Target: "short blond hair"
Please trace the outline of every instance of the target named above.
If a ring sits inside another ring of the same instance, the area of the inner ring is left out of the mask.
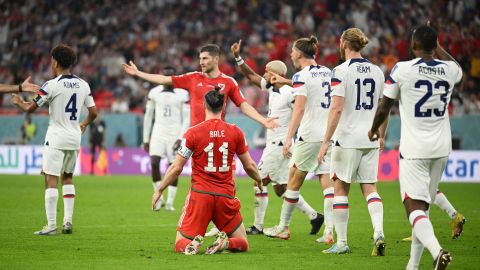
[[[287,67],[285,63],[279,60],[275,60],[267,63],[266,68],[267,69],[279,75],[286,75],[287,71]]]
[[[349,28],[343,32],[343,40],[348,42],[348,47],[353,50],[358,52],[364,48],[368,43],[369,41],[365,34],[358,28]]]

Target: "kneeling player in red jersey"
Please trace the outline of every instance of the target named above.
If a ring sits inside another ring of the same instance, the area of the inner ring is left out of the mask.
[[[188,159],[192,156],[192,177],[191,188],[187,196],[184,208],[178,224],[175,247],[175,251],[190,255],[197,254],[202,243],[208,225],[211,220],[220,231],[212,245],[207,248],[206,254],[213,254],[228,250],[238,252],[248,251],[248,242],[240,210],[240,201],[235,196],[235,186],[231,164],[235,154],[239,157],[247,174],[256,181],[259,188],[261,188],[261,179],[255,164],[248,152],[248,148],[243,132],[236,126],[225,122],[221,119],[225,96],[217,90],[211,90],[204,96],[205,116],[205,121],[188,129],[184,135],[181,147],[175,160],[167,171],[165,178],[159,188],[154,194],[152,200],[152,207],[155,206],[165,188],[178,177]]]

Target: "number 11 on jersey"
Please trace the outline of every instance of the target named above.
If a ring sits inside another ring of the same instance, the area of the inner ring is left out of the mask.
[[[230,166],[228,166],[228,142],[223,142],[223,143],[218,149],[219,151],[222,155],[222,166],[218,168],[218,172],[227,172],[230,170]],[[208,155],[208,162],[206,167],[204,167],[205,171],[210,172],[215,172],[217,171],[217,167],[214,166],[214,143],[210,142],[206,148],[204,150]]]

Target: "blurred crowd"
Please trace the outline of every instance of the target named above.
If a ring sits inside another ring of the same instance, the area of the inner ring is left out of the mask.
[[[275,59],[284,60],[288,66],[290,75],[295,73],[289,57],[292,41],[302,36],[316,35],[320,42],[317,60],[321,64],[332,68],[340,63],[338,48],[339,37],[344,29],[355,26],[362,29],[370,39],[363,55],[379,65],[387,74],[396,62],[409,59],[409,36],[411,28],[429,21],[438,29],[440,42],[462,65],[464,72],[464,81],[454,92],[449,113],[457,115],[480,113],[480,15],[477,0],[427,0],[405,1],[372,0],[358,1],[336,0],[275,1],[247,0],[154,0],[132,1],[94,0],[72,1],[48,0],[12,1],[0,0],[0,83],[18,83],[31,74],[34,82],[40,84],[53,77],[49,65],[51,48],[62,41],[75,47],[79,56],[73,72],[90,83],[98,107],[106,110],[143,113],[145,96],[152,85],[125,75],[120,65],[132,59],[140,69],[153,73],[160,72],[165,65],[175,66],[178,74],[198,69],[198,47],[206,43],[215,43],[220,45],[223,51],[220,68],[225,74],[233,76],[237,79],[248,102],[264,113],[267,109],[267,95],[248,83],[237,71],[229,49],[233,42],[242,39],[242,56],[257,73],[263,74],[265,62]],[[8,99],[5,95],[1,113],[9,113]],[[238,110],[233,106],[229,106],[231,113]]]

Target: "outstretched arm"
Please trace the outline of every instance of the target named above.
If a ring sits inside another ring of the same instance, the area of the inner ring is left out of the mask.
[[[139,70],[135,64],[131,61],[129,61],[129,64],[123,64],[124,71],[128,74],[132,76],[136,76],[144,80],[154,83],[164,85],[172,85],[172,80],[171,76],[166,76],[159,74],[154,74],[146,73],[142,71]]]
[[[239,67],[240,70],[245,77],[250,81],[256,85],[260,87],[261,85],[261,81],[262,77],[258,74],[253,71],[244,61],[240,55],[241,41],[240,39],[239,42],[234,43],[231,47],[231,50],[235,58],[236,62]]]
[[[246,102],[241,103],[240,108],[243,113],[252,119],[263,125],[264,127],[269,129],[278,127],[280,126],[276,123],[275,118],[266,118],[257,112],[258,111],[245,101]]]
[[[29,76],[23,83],[18,85],[14,85],[0,84],[0,93],[8,93],[27,92],[35,92],[39,90],[40,86],[37,85],[30,82],[31,77]]]

